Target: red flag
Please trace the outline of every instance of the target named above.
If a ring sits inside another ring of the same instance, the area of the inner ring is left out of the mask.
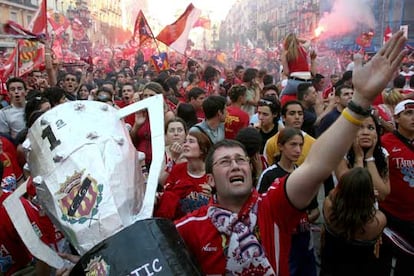
[[[142,11],[140,10],[138,14],[135,22],[134,31],[133,35],[132,40],[140,46],[143,45],[144,42],[149,39],[154,38],[154,36],[148,23]]]
[[[193,27],[195,28],[196,27],[201,27],[206,29],[210,29],[211,25],[211,20],[209,18],[201,17],[194,23]]]
[[[371,46],[371,42],[374,35],[374,32],[372,31],[368,31],[370,32],[364,32],[359,36],[356,39],[356,44],[357,44],[362,47],[366,48]]]
[[[47,17],[48,21],[50,24],[56,35],[57,36],[58,36],[64,32],[70,26],[70,22],[69,21],[62,13],[52,11],[47,13]]]
[[[47,0],[41,0],[40,5],[39,3],[39,8],[34,16],[33,20],[30,23],[28,29],[37,34],[40,33],[47,33]]]
[[[7,62],[5,63],[2,77],[5,78],[13,75],[17,76],[21,76],[31,71],[36,68],[40,68],[44,61],[44,46],[39,43],[40,42],[25,40],[17,40],[17,47],[13,51],[10,56]],[[29,23],[28,31],[35,34],[47,33],[47,0],[42,0],[40,3],[39,8],[30,24]],[[18,70],[15,69],[16,63],[17,59]]]
[[[389,25],[388,25],[385,30],[384,32],[383,43],[385,43],[390,39],[392,35],[392,31]]]
[[[186,9],[184,13],[173,23],[167,26],[157,35],[156,39],[162,42],[171,48],[184,55],[187,46],[187,42],[190,30],[201,14],[201,10],[197,9],[191,3]]]

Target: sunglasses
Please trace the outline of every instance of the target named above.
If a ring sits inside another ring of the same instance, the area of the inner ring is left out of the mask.
[[[260,99],[259,101],[259,105],[264,105],[271,106],[275,104],[271,101],[263,99]]]
[[[96,98],[97,101],[102,102],[112,102],[112,98],[108,95],[104,94],[98,94]]]

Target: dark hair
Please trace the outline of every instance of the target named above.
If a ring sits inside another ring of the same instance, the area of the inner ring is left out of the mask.
[[[191,131],[187,134],[194,137],[198,140],[197,141],[201,152],[200,160],[201,159],[205,160],[206,157],[212,144],[210,138],[205,134],[201,132],[197,131]]]
[[[273,115],[277,115],[276,120],[276,121],[279,120],[281,109],[281,105],[278,99],[271,96],[265,96],[260,99],[258,103],[258,106],[268,106]]]
[[[31,125],[35,122],[32,118],[35,112],[40,111],[41,106],[44,102],[45,103],[49,102],[49,100],[39,92],[35,93],[33,93],[27,100],[25,107],[24,114],[24,118],[26,123],[26,127],[31,127]]]
[[[181,98],[182,96],[179,92],[177,86],[177,85],[180,81],[180,78],[176,76],[172,76],[167,79],[166,78],[166,83],[168,86],[170,90],[171,88],[174,93],[174,96],[177,97]]]
[[[234,85],[232,86],[231,86],[228,92],[228,95],[231,101],[233,102],[237,102],[237,101],[240,97],[245,96],[247,91],[247,87],[242,85]]]
[[[276,92],[279,96],[279,91],[278,87],[274,84],[267,84],[269,85],[265,85],[262,90],[262,94],[265,94],[267,91],[272,90],[276,91]]]
[[[179,117],[175,117],[171,119],[165,123],[164,132],[166,135],[169,125],[174,122],[178,122],[182,124],[184,128],[185,133],[189,132],[188,131],[187,125],[185,121],[181,118]]]
[[[290,105],[300,105],[302,109],[302,111],[304,110],[303,106],[301,102],[297,100],[290,100],[292,101],[288,101],[282,106],[281,113],[282,116],[286,116],[287,110]]]
[[[404,88],[405,84],[406,84],[406,80],[404,76],[400,75],[399,75],[393,80],[393,84],[394,88],[400,88],[400,89]]]
[[[153,91],[157,94],[164,94],[164,90],[162,86],[162,85],[157,82],[151,81],[152,82],[148,82],[144,87],[143,90],[148,89]]]
[[[304,137],[302,131],[299,129],[291,127],[286,127],[280,131],[278,135],[277,144],[279,144],[283,145],[287,142],[293,137],[297,135],[299,135],[302,139],[303,143],[304,141]],[[277,163],[281,158],[282,152],[279,150],[278,154],[274,156],[274,163]]]
[[[298,135],[304,139],[302,131],[299,129],[291,127],[286,127],[281,130],[280,130],[277,141],[277,144],[279,144],[283,145],[296,135]]]
[[[357,167],[352,169],[351,169],[342,176],[337,186],[331,193],[329,197],[332,202],[332,211],[329,217],[329,226],[334,230],[336,234],[348,240],[354,239],[357,232],[364,231],[364,225],[374,217],[376,212],[374,207],[375,199],[373,183],[371,176],[368,170],[364,168]]]
[[[13,78],[8,79],[6,83],[6,87],[9,92],[9,88],[11,83],[15,83],[17,82],[22,83],[25,90],[27,90],[27,88],[26,84],[22,78],[15,77],[11,77]]]
[[[191,99],[197,99],[200,95],[205,94],[206,94],[206,91],[199,87],[194,87],[188,92],[187,97],[188,101],[191,101]]]
[[[247,156],[248,154],[243,144],[236,140],[225,139],[216,143],[211,146],[209,151],[205,160],[205,163],[206,173],[212,173],[214,158],[214,154],[218,148],[241,148]]]
[[[410,78],[409,83],[409,85],[412,89],[414,86],[414,76],[413,74]]]
[[[307,94],[309,88],[313,86],[312,84],[308,83],[300,83],[297,88],[297,99],[301,101],[302,101]]]
[[[337,86],[335,89],[335,96],[340,97],[342,93],[342,90],[345,89],[350,89],[354,90],[353,89],[351,86],[342,84],[342,85]]]
[[[189,103],[179,103],[176,110],[176,115],[181,118],[186,122],[186,127],[189,129],[194,125],[198,123],[198,121],[196,111],[193,105]]]
[[[255,68],[248,68],[244,71],[243,78],[243,82],[249,83],[253,81],[257,76],[258,74],[258,70]]]
[[[246,127],[239,130],[235,138],[235,140],[239,141],[240,143],[244,145],[248,156],[251,157],[255,154],[259,152],[261,148],[263,143],[263,139],[258,130],[252,127]]]
[[[220,111],[224,110],[226,105],[226,100],[225,98],[221,96],[212,95],[208,97],[203,101],[202,106],[206,119],[210,119],[214,117]]]
[[[188,81],[191,83],[194,81],[197,76],[198,75],[194,73],[190,73],[188,76]]]
[[[219,72],[217,69],[210,65],[208,65],[204,70],[203,76],[202,78],[206,83],[211,82],[214,78],[216,76],[220,73]]]
[[[379,173],[380,177],[385,177],[388,173],[388,168],[385,155],[384,154],[382,148],[381,140],[380,138],[382,134],[381,133],[381,126],[380,126],[378,121],[374,115],[370,114],[370,116],[374,122],[376,129],[376,133],[378,138],[373,152],[373,156],[375,159],[375,164]],[[355,153],[352,146],[350,149],[347,154],[347,160],[352,168],[355,163]]]
[[[62,98],[66,96],[64,88],[56,87],[57,86],[53,87],[46,88],[44,92],[43,91],[43,96],[47,98],[49,101],[52,107],[53,107],[59,104]]]
[[[268,85],[272,85],[274,80],[272,75],[268,74],[266,74],[263,78],[263,83],[265,86]]]

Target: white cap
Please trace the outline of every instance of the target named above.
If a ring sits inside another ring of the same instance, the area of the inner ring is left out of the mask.
[[[404,100],[398,103],[394,109],[394,115],[397,115],[407,109],[414,109],[414,100],[408,99],[409,100]]]

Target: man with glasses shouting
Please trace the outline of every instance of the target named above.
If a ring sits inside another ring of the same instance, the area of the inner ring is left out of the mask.
[[[362,67],[362,57],[357,57],[355,61],[354,80],[355,91],[352,98],[352,102],[330,128],[317,139],[303,164],[287,177],[274,182],[265,194],[259,195],[253,187],[251,165],[244,146],[233,140],[224,140],[214,144],[206,158],[206,172],[214,193],[210,203],[176,222],[176,226],[191,252],[198,262],[204,275],[289,275],[288,260],[292,229],[297,225],[303,209],[307,207],[318,191],[320,185],[331,173],[349,149],[364,118],[369,116],[370,105],[377,95],[382,91],[397,69],[406,51],[402,51],[406,40],[399,31],[369,62]]]

